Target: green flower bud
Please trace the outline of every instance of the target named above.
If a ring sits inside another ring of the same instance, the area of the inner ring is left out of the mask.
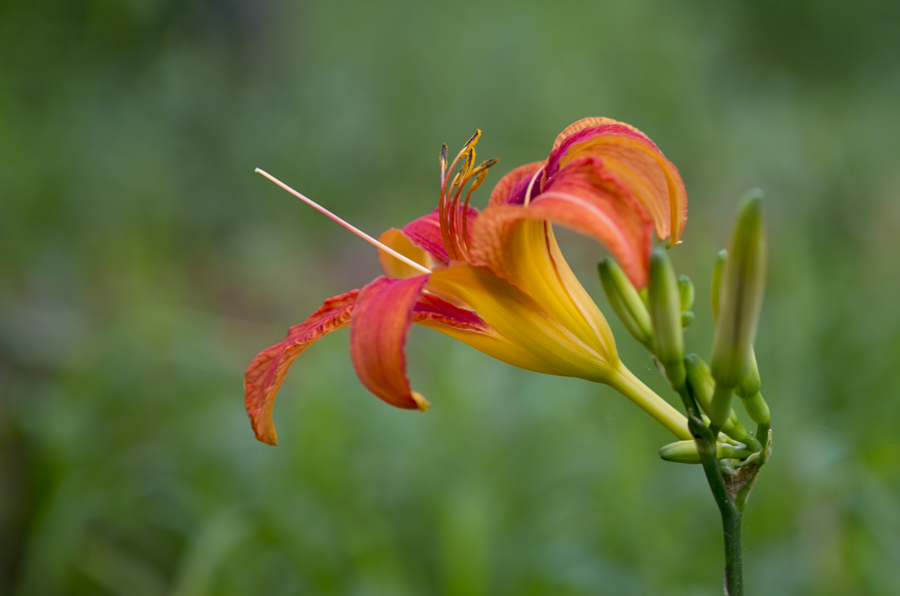
[[[745,409],[752,420],[758,424],[768,424],[770,417],[769,407],[759,392],[761,384],[757,361],[755,355],[755,351],[751,346],[751,352],[748,370],[735,391],[743,401]],[[727,255],[727,251],[723,249],[718,255],[713,272],[713,286],[712,297],[714,316],[718,308],[718,294],[722,273]],[[742,440],[726,430],[728,422],[723,430],[732,437]],[[690,368],[688,373],[690,381]]]
[[[677,388],[685,383],[685,374],[683,362],[683,339],[681,315],[681,304],[677,282],[670,260],[663,249],[655,249],[651,254],[649,292],[648,301],[653,330],[654,346],[657,357],[663,365],[670,383]]]
[[[752,421],[759,424],[769,424],[769,406],[763,398],[759,390],[760,385],[759,374],[759,368],[756,363],[756,355],[751,348],[750,353],[750,365],[740,384],[735,389],[735,391],[744,403],[744,408]]]
[[[621,268],[612,258],[605,258],[598,263],[599,276],[605,293],[611,306],[619,318],[631,334],[640,342],[648,345],[652,338],[652,330],[650,316],[644,303],[639,294]]]
[[[767,404],[759,391],[755,393],[746,398],[742,396],[742,400],[746,410],[751,419],[758,424],[768,425],[770,421],[770,412]]]
[[[754,349],[751,347],[749,363],[746,373],[737,387],[735,391],[742,399],[750,398],[759,393],[761,384],[759,372]]]
[[[695,296],[694,287],[691,280],[687,275],[680,274],[677,279],[680,300],[681,310],[683,312],[690,311],[694,301]]]
[[[722,276],[728,252],[726,249],[721,249],[717,254],[713,269],[711,285],[711,300],[713,317],[714,323],[718,318],[719,306],[721,294],[721,286]]]
[[[687,327],[694,321],[695,317],[694,313],[691,311],[681,312],[681,323],[683,328]]]
[[[658,452],[663,460],[679,463],[694,464],[702,463],[694,440],[685,440],[671,443],[662,447]],[[743,459],[752,454],[753,452],[724,443],[717,442],[716,447],[716,455],[717,459],[724,459],[728,458]]]
[[[734,388],[742,381],[749,369],[753,342],[764,291],[766,263],[766,244],[762,205],[759,191],[751,191],[744,199],[731,240],[728,259],[725,264],[721,284],[716,338],[711,365],[712,374],[719,387]],[[716,424],[715,416],[710,416]]]

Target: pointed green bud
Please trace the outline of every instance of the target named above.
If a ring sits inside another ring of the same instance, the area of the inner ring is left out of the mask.
[[[746,411],[752,420],[758,424],[768,424],[770,419],[770,412],[767,404],[760,394],[761,381],[754,349],[752,347],[748,369],[735,391],[742,400]],[[716,271],[718,271],[718,278],[720,279],[727,251],[721,250],[714,269],[713,281],[715,288],[717,276]],[[735,438],[742,439],[729,432],[723,426],[723,431]],[[713,301],[715,308],[716,300],[715,289]]]
[[[694,321],[695,317],[694,313],[691,311],[681,312],[681,323],[683,328],[687,327]]]
[[[650,316],[644,303],[639,294],[621,268],[612,258],[605,258],[598,263],[599,276],[605,293],[611,306],[630,333],[640,342],[646,345],[652,340],[652,329]]]
[[[728,253],[727,249],[722,249],[717,254],[713,269],[711,285],[711,301],[713,317],[714,322],[718,320],[718,316],[721,293],[721,284],[724,268]]]
[[[694,440],[685,440],[671,443],[662,447],[659,451],[660,456],[664,460],[677,463],[696,464],[702,463],[696,444]],[[753,453],[751,451],[724,443],[717,442],[716,447],[716,455],[717,459],[725,459],[729,458],[740,459],[744,459]]]
[[[677,279],[679,294],[681,309],[682,312],[690,311],[694,301],[695,295],[694,287],[692,281],[687,275],[680,274]]]
[[[653,330],[654,344],[656,355],[665,368],[667,378],[674,387],[679,387],[686,381],[683,362],[683,339],[681,315],[681,305],[678,286],[672,265],[664,250],[657,248],[652,252],[650,264],[650,277],[648,301]]]
[[[742,381],[749,369],[752,348],[764,291],[766,263],[766,241],[762,205],[759,191],[751,191],[744,199],[732,237],[721,283],[718,320],[716,338],[711,365],[712,374],[718,385],[724,388],[734,388]],[[715,425],[716,417],[711,416]],[[723,408],[714,406],[714,410]]]
[[[703,411],[708,413],[715,385],[708,366],[697,354],[689,354],[685,359],[685,365],[688,382],[692,390],[695,399]]]

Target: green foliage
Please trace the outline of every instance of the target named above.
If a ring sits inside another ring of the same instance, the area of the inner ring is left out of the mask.
[[[379,271],[375,252],[253,173],[261,166],[372,234],[404,223],[437,205],[440,143],[457,145],[481,127],[483,155],[501,158],[485,185],[516,165],[544,158],[559,130],[583,116],[613,116],[645,131],[682,171],[692,203],[684,243],[667,253],[705,296],[714,252],[726,244],[737,195],[750,186],[766,188],[770,256],[766,298],[755,348],[767,401],[778,421],[777,450],[748,506],[745,565],[748,594],[893,595],[900,592],[900,403],[899,202],[898,198],[900,9],[895,1],[717,3],[705,1],[423,3],[410,0],[326,2],[123,0],[13,0],[0,3],[0,595],[177,594],[693,595],[720,582],[721,543],[714,509],[699,477],[656,457],[667,434],[609,388],[516,371],[426,329],[415,329],[408,350],[413,383],[435,406],[423,415],[391,409],[364,391],[351,373],[345,332],[328,337],[297,360],[275,409],[282,444],[274,450],[254,442],[241,403],[243,370],[257,351],[275,342],[329,296],[369,282]],[[560,233],[573,267],[607,313],[593,268],[601,254],[594,245]],[[625,363],[662,394],[661,382],[640,345],[609,315]],[[696,320],[685,333],[686,350],[706,355],[712,317],[699,299]],[[489,185],[473,199],[485,203]]]

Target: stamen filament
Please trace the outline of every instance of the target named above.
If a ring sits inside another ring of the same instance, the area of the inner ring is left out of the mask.
[[[530,181],[526,191],[526,195],[524,201],[524,206],[526,207],[529,205],[534,184],[538,177],[543,171],[543,166],[537,170]]]
[[[427,274],[432,273],[429,269],[392,249],[350,224],[271,175],[259,168],[255,168],[255,172],[260,174],[331,219],[353,233],[376,247],[415,269]]]

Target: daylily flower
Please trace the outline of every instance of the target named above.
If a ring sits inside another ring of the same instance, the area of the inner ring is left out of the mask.
[[[569,126],[558,137],[547,160],[518,167],[501,179],[490,196],[488,208],[479,213],[468,201],[496,160],[475,164],[475,148],[481,132],[475,133],[448,167],[446,145],[441,155],[441,193],[438,207],[432,213],[380,235],[381,244],[406,258],[404,262],[382,249],[378,255],[385,274],[361,289],[330,298],[304,322],[290,329],[285,340],[261,352],[252,362],[245,375],[245,404],[257,439],[273,445],[277,439],[271,415],[275,396],[295,358],[322,336],[350,324],[350,357],[360,381],[379,398],[399,408],[425,410],[430,406],[423,396],[411,389],[405,373],[404,344],[411,322],[436,329],[506,363],[535,372],[581,378],[610,385],[653,416],[681,440],[691,439],[684,417],[636,378],[619,360],[613,335],[604,317],[564,260],[554,237],[552,222],[599,240],[612,253],[637,288],[647,285],[652,234],[676,244],[686,222],[687,197],[679,173],[645,134],[630,126],[605,118],[587,118]]]

